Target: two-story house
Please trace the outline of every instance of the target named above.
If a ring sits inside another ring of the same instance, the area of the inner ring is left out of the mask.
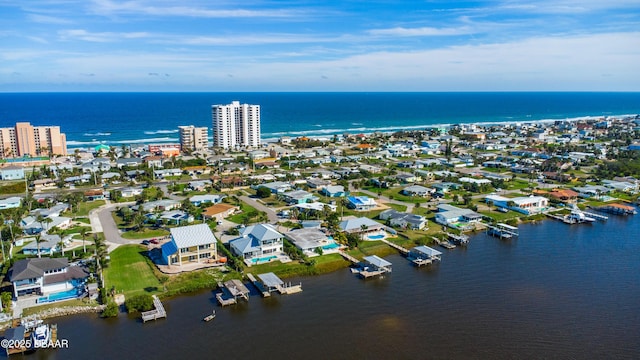
[[[217,252],[217,241],[208,225],[204,224],[193,225],[171,228],[171,241],[162,245],[162,256],[165,263],[169,265],[176,265],[180,266],[189,263],[209,263],[218,259]]]
[[[14,291],[13,294],[15,298],[32,295],[40,295],[44,297],[38,302],[49,302],[57,299],[72,298],[82,294],[85,288],[84,283],[89,274],[86,268],[81,266],[69,266],[68,262],[66,258],[34,258],[32,259],[25,259],[16,261],[10,270],[8,276],[13,286]]]
[[[242,228],[239,237],[230,241],[231,250],[237,255],[242,257],[246,260],[251,259],[255,259],[259,261],[261,257],[270,256],[283,252],[283,241],[284,235],[280,233],[270,224],[259,224]]]

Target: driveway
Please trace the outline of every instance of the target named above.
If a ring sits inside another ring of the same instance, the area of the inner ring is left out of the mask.
[[[105,237],[105,242],[108,247],[108,251],[110,252],[118,246],[125,244],[138,244],[141,240],[137,239],[133,240],[125,239],[120,236],[120,232],[111,214],[116,208],[124,206],[134,205],[136,202],[129,202],[125,203],[110,203],[92,211],[89,215],[89,218],[91,222],[92,231],[97,232],[103,232]]]
[[[255,199],[245,195],[239,197],[242,201],[255,208],[259,211],[264,211],[268,215],[269,223],[273,224],[278,223],[279,219],[275,211],[271,208],[266,206],[259,202]]]

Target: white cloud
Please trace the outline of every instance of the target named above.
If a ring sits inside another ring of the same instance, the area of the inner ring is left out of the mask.
[[[386,29],[377,29],[369,30],[368,33],[372,35],[395,36],[446,36],[470,34],[476,32],[468,26],[463,26],[465,27],[449,28],[421,27],[417,28],[412,28],[398,27]]]
[[[144,32],[123,32],[119,33],[113,32],[90,32],[83,29],[71,29],[67,30],[62,30],[58,31],[58,35],[63,40],[80,40],[90,42],[113,42],[125,39],[136,39],[149,37],[150,35]]]
[[[65,18],[39,14],[28,14],[26,19],[32,22],[45,24],[64,25],[71,24],[74,22],[70,20]]]
[[[209,18],[242,18],[265,17],[281,18],[288,17],[300,17],[304,12],[294,10],[280,9],[251,10],[247,9],[212,9],[203,7],[179,6],[157,6],[157,2],[152,2],[146,5],[144,1],[134,1],[116,2],[108,0],[95,0],[90,10],[97,14],[107,16],[122,14],[137,14],[166,17],[171,16]],[[184,2],[178,2],[179,5]]]

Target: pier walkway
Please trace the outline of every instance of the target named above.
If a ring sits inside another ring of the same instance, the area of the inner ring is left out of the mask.
[[[409,250],[401,246],[384,239],[382,239],[381,242],[382,242],[397,250],[403,254],[406,255],[409,253]]]
[[[166,312],[162,303],[156,295],[153,295],[153,301],[155,309],[153,310],[148,311],[141,313],[143,322],[146,322],[150,320],[155,320],[161,318],[166,318]]]
[[[344,258],[348,261],[349,261],[354,264],[359,264],[360,262],[359,260],[343,251],[339,251],[338,253]]]

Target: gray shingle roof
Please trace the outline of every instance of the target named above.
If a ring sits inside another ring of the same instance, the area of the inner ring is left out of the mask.
[[[68,267],[68,262],[66,258],[39,258],[37,259],[24,259],[15,262],[9,273],[9,277],[11,282],[27,279],[35,278],[44,276],[45,271]]]

